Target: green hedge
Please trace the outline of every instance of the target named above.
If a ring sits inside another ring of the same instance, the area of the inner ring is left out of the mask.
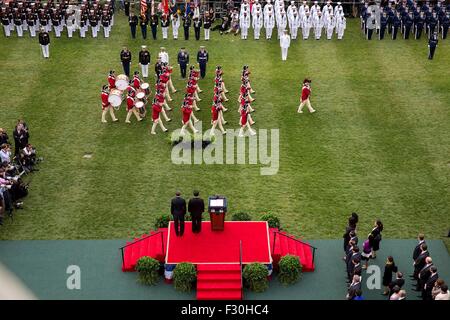
[[[180,263],[175,267],[173,275],[174,288],[178,291],[185,292],[190,292],[192,289],[196,280],[196,271],[195,266],[191,263]]]
[[[244,212],[238,212],[233,214],[231,220],[234,221],[251,221],[251,216],[248,214]]]
[[[139,274],[139,282],[148,285],[154,285],[158,282],[159,278],[159,273],[160,265],[159,261],[147,256],[145,256],[140,258],[137,262],[135,269]]]
[[[290,285],[295,283],[301,278],[302,272],[302,266],[298,256],[290,255],[285,255],[280,259],[279,266],[279,275],[278,277],[280,282],[284,285]]]
[[[268,213],[264,214],[263,214],[260,219],[263,221],[267,221],[270,228],[276,228],[281,229],[280,221],[278,217],[272,214]]]
[[[246,286],[252,291],[257,292],[261,292],[265,291],[268,287],[268,270],[266,266],[260,263],[254,263],[244,266],[243,276]]]
[[[170,215],[162,215],[158,217],[157,217],[155,221],[154,226],[156,229],[163,228],[167,228],[169,224],[169,223],[172,219],[172,216]]]

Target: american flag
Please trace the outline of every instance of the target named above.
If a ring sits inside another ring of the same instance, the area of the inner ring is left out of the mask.
[[[140,0],[140,5],[141,9],[140,11],[141,15],[145,15],[147,10],[147,1],[145,0]]]

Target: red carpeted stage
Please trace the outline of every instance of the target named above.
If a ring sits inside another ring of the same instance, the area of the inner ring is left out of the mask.
[[[243,264],[247,264],[255,262],[266,264],[272,263],[269,239],[269,228],[266,222],[237,222],[227,221],[223,231],[211,231],[210,221],[206,221],[202,223],[202,229],[200,233],[192,233],[191,226],[191,222],[186,222],[185,227],[185,231],[182,237],[175,236],[174,222],[170,222],[168,229],[168,236],[165,262],[168,264],[177,264],[181,262],[190,262],[194,264],[240,264],[240,241],[242,241],[242,260]]]

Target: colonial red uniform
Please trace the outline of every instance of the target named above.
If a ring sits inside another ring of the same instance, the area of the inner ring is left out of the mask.
[[[128,95],[127,98],[127,111],[133,110],[131,109],[134,107],[135,103],[134,98],[132,96]]]
[[[159,116],[162,110],[162,108],[160,104],[154,103],[152,106],[152,117],[153,121],[157,121],[155,120],[159,119]]]
[[[241,111],[241,116],[240,120],[241,126],[245,126],[247,124],[248,116],[247,110],[243,108]]]
[[[216,121],[218,120],[219,112],[219,108],[214,105],[211,107],[212,121]]]
[[[116,80],[115,76],[109,75],[108,78],[109,88],[111,89],[115,88],[115,84]]]
[[[183,120],[182,118],[183,124],[184,124],[188,123],[190,120],[191,115],[192,111],[192,108],[185,106],[182,108]]]
[[[159,93],[155,95],[155,97],[159,103],[164,103],[165,99],[163,95]]]
[[[141,79],[140,81],[139,77],[135,76],[133,79],[133,86],[135,90],[140,89],[141,83]]]
[[[189,94],[194,94],[196,91],[196,87],[194,86],[189,86],[186,88],[186,92]]]
[[[307,86],[303,86],[301,96],[301,101],[305,101],[305,100],[309,99],[311,93],[311,89]]]
[[[107,109],[110,104],[108,100],[109,94],[106,92],[102,92],[101,94],[102,106],[102,110],[103,110]]]
[[[170,74],[166,72],[166,73],[161,74],[160,79],[161,82],[166,83],[168,82],[170,78]]]

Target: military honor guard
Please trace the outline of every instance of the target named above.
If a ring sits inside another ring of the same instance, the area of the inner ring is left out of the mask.
[[[322,14],[319,10],[317,13],[317,14],[313,20],[314,33],[315,37],[316,40],[320,40],[322,31],[323,26],[324,28],[324,23],[322,18]]]
[[[184,49],[186,48],[182,47],[179,52],[177,57],[177,61],[180,67],[181,78],[184,79],[186,78],[187,66],[189,63],[189,53]]]
[[[306,105],[310,113],[313,113],[317,111],[312,107],[310,102],[311,90],[311,80],[309,79],[304,79],[303,85],[301,93],[300,104],[298,108],[298,113],[303,113],[302,108]]]
[[[222,134],[226,134],[226,132],[223,126],[223,106],[221,102],[219,101],[215,101],[217,102],[213,102],[211,109],[211,117],[212,127],[210,133],[211,136],[215,135],[215,132],[217,125]]]
[[[199,132],[198,131],[194,126],[192,122],[191,113],[192,115],[192,106],[188,104],[185,99],[183,103],[181,110],[182,112],[182,121],[183,125],[180,132],[180,135],[185,135],[185,131],[188,126],[191,129],[194,134]]]
[[[151,130],[151,134],[155,135],[156,133],[156,126],[157,128],[158,124],[163,132],[167,132],[168,130],[164,125],[162,122],[162,120],[160,118],[160,114],[162,111],[163,110],[161,105],[160,105],[156,99],[153,100],[152,109],[152,122],[153,122]]]
[[[313,20],[311,15],[310,12],[306,12],[304,16],[301,24],[303,40],[308,40],[310,32],[310,30],[313,25]]]
[[[252,26],[254,30],[254,38],[255,40],[259,40],[260,36],[260,32],[263,25],[263,18],[262,14],[258,11],[253,17],[252,22]]]
[[[10,37],[11,35],[10,21],[9,16],[5,8],[2,7],[0,16],[4,31],[6,37]]]
[[[342,40],[346,27],[346,19],[344,15],[342,14],[338,14],[338,15],[336,18],[336,26],[337,38],[338,40]]]
[[[416,40],[421,38],[421,36],[425,23],[425,17],[423,12],[420,12],[419,16],[416,17],[414,23],[414,32],[415,38]]]
[[[210,38],[210,31],[214,18],[208,13],[210,12],[205,12],[203,19],[204,36],[206,41],[208,41]]]
[[[169,56],[167,52],[165,47],[160,47],[160,53],[159,51],[158,56],[161,60],[161,63],[165,64],[169,64]]]
[[[158,16],[156,14],[152,14],[150,18],[150,24],[152,35],[153,40],[156,40],[157,38],[157,30],[159,22]]]
[[[131,52],[129,51],[127,47],[123,47],[123,49],[120,54],[120,57],[124,72],[127,77],[131,76],[130,75],[130,68],[132,56]]]
[[[191,18],[189,14],[183,16],[183,20],[184,36],[185,40],[189,40],[189,34],[191,23]]]
[[[288,47],[289,49],[291,39],[289,35],[287,30],[284,30],[284,31],[280,38],[280,44],[282,56],[282,61],[286,61],[287,60],[288,52]]]
[[[163,40],[167,40],[168,38],[168,33],[170,22],[168,16],[165,14],[163,14],[161,18],[161,24],[162,34]]]
[[[141,14],[139,17],[139,23],[141,31],[142,36],[144,40],[147,39],[147,32],[148,20],[146,15],[145,14]]]
[[[333,13],[329,13],[326,19],[325,20],[325,26],[326,30],[327,40],[331,40],[332,38],[333,32],[336,25],[336,21]]]
[[[267,40],[271,40],[273,29],[275,26],[275,19],[273,10],[271,4],[268,10],[266,10],[266,7],[270,5],[268,4],[267,4],[264,9],[264,26],[266,34],[266,38]]]
[[[173,39],[176,40],[178,39],[179,28],[181,24],[181,19],[180,15],[176,12],[171,15],[172,32],[173,34]]]
[[[398,30],[401,26],[401,23],[400,14],[398,11],[394,17],[393,16],[392,27],[392,39],[395,41],[397,36]]]
[[[136,28],[138,24],[138,17],[136,16],[132,13],[130,13],[129,18],[129,24],[132,38],[135,39],[136,37]]]
[[[283,34],[284,30],[286,30],[287,24],[287,17],[284,11],[281,11],[277,17],[276,18],[277,27],[278,35],[278,39],[282,39],[281,38]]]
[[[241,39],[246,40],[247,40],[248,34],[248,30],[250,27],[250,15],[246,12],[244,12],[240,19],[241,38]]]
[[[199,16],[194,16],[193,21],[194,32],[195,38],[197,41],[200,40],[200,35],[202,24],[202,18],[201,20]]]
[[[44,59],[45,58],[49,58],[49,53],[50,37],[48,32],[43,28],[41,28],[38,38],[39,38],[39,43],[40,43]]]
[[[104,85],[102,89],[101,95],[102,107],[102,113],[101,122],[103,123],[107,123],[106,116],[108,110],[113,121],[113,122],[117,122],[118,120],[115,116],[113,108],[109,102],[108,97],[109,99],[109,94],[108,85]]]
[[[438,41],[438,36],[437,32],[434,32],[430,38],[428,44],[429,52],[428,59],[431,60],[433,59],[435,52],[436,49],[438,45],[439,39]]]
[[[385,10],[380,17],[380,25],[379,36],[379,40],[383,40],[385,35],[388,24],[388,18],[387,13]]]
[[[240,126],[241,124],[240,130],[238,136],[240,137],[244,137],[244,133],[247,131],[250,135],[256,135],[256,132],[252,130],[249,120],[250,112],[248,109],[248,105],[247,103],[242,106],[241,105],[240,114]]]
[[[201,46],[200,49],[197,54],[197,63],[199,64],[200,70],[200,75],[202,79],[206,76],[206,67],[209,59],[209,55],[204,46]]]
[[[141,70],[143,78],[148,78],[148,67],[150,63],[151,56],[148,50],[147,51],[147,46],[143,45],[142,47],[141,45],[141,50],[139,53],[139,63],[141,67]]]

